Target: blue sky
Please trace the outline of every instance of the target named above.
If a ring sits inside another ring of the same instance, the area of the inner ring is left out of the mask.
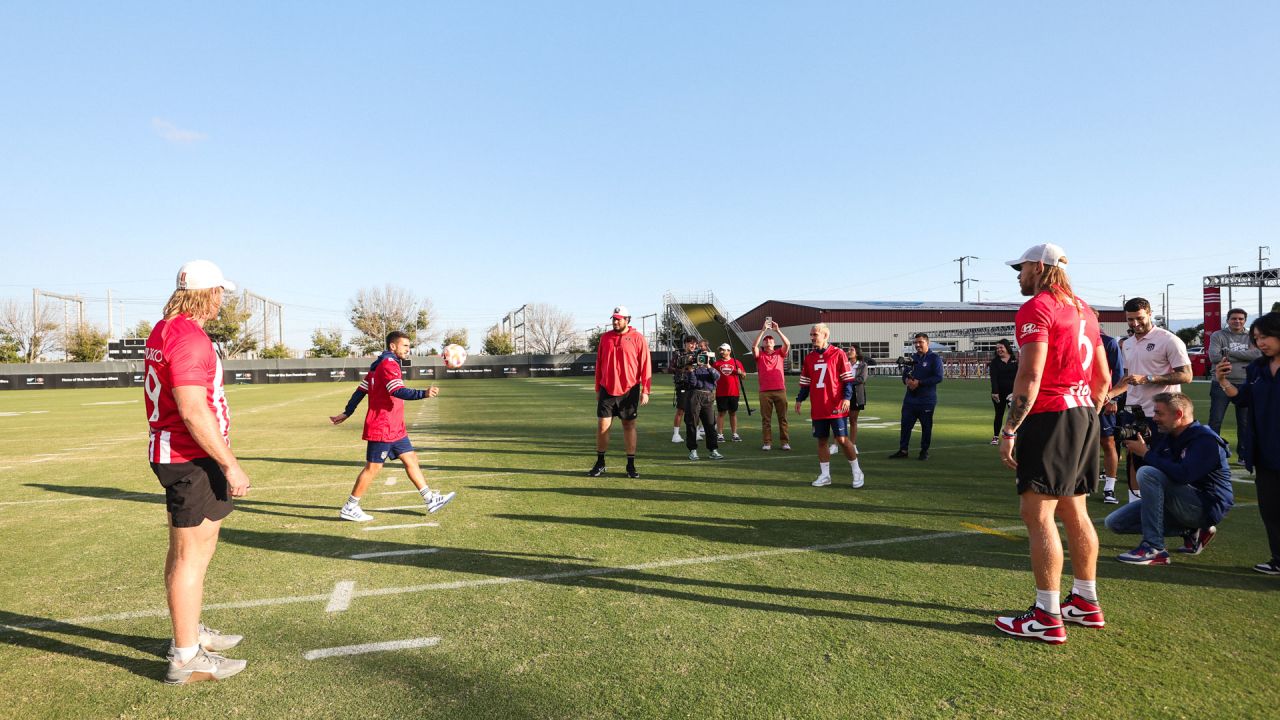
[[[548,302],[573,313],[580,328],[604,324],[614,303],[628,304],[636,315],[658,311],[663,292],[713,292],[736,314],[768,299],[956,300],[959,256],[972,254],[970,299],[1017,300],[1016,279],[1001,263],[1037,241],[1065,246],[1077,292],[1096,305],[1118,304],[1122,295],[1156,298],[1171,281],[1174,318],[1199,315],[1201,276],[1256,263],[1260,244],[1280,260],[1280,5],[1275,3],[561,2],[487,3],[11,3],[0,7],[0,297],[29,302],[32,289],[126,298],[125,320],[155,319],[181,262],[207,256],[244,287],[285,304],[286,341],[302,349],[314,327],[345,326],[345,307],[358,288],[393,283],[433,300],[442,327],[468,327],[474,341],[505,312],[529,302]],[[105,325],[105,301],[90,301],[89,316]],[[1256,310],[1256,290],[1240,290],[1237,303]]]

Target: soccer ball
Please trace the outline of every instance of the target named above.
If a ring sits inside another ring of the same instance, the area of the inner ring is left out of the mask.
[[[464,364],[467,358],[467,350],[458,344],[451,344],[443,348],[441,356],[445,367],[452,369],[458,368]]]

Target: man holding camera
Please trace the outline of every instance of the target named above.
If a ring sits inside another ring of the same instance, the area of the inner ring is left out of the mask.
[[[1154,395],[1154,418],[1160,432],[1148,447],[1141,433],[1124,442],[1130,453],[1145,460],[1137,474],[1142,498],[1117,510],[1105,518],[1105,525],[1115,533],[1143,535],[1137,548],[1116,557],[1121,562],[1140,565],[1167,565],[1171,561],[1163,538],[1176,534],[1183,535],[1184,546],[1178,551],[1198,555],[1217,533],[1216,528],[1233,504],[1227,443],[1210,428],[1195,421],[1192,401],[1179,391]]]
[[[683,443],[684,439],[680,435],[680,429],[683,424],[688,398],[689,389],[686,382],[687,377],[683,370],[685,366],[691,364],[696,354],[697,346],[697,338],[691,335],[684,335],[683,340],[683,350],[674,353],[671,360],[668,364],[668,371],[672,374],[675,387],[675,404],[676,408],[673,423],[672,443]]]
[[[710,459],[720,460],[725,458],[718,450],[715,413],[716,407],[715,395],[720,373],[713,367],[711,354],[701,350],[694,353],[687,353],[680,355],[674,371],[679,373],[679,383],[686,388],[685,412],[686,434],[685,444],[689,451],[689,460],[698,460],[697,447],[698,440],[705,437]]]
[[[757,336],[753,346],[757,367],[759,390],[759,403],[762,415],[762,451],[770,451],[772,446],[772,414],[777,411],[781,448],[784,452],[790,450],[787,414],[786,384],[783,366],[792,346],[777,323],[767,318],[764,327]],[[782,340],[782,347],[777,349],[773,336],[767,333],[772,329]]]
[[[915,352],[899,361],[902,368],[902,380],[906,388],[902,405],[900,429],[900,449],[888,457],[892,459],[907,458],[911,434],[917,419],[921,427],[921,445],[918,460],[928,460],[934,413],[937,401],[936,387],[943,379],[943,366],[940,356],[930,350],[928,336],[924,333],[917,333],[913,340]]]
[[[1246,366],[1261,355],[1261,351],[1251,341],[1245,326],[1247,315],[1244,309],[1234,308],[1229,311],[1227,317],[1227,327],[1214,332],[1210,337],[1208,348],[1209,365],[1215,369],[1224,359],[1231,361],[1231,369],[1226,379],[1239,391],[1246,378]],[[1213,431],[1221,436],[1221,425],[1230,399],[1217,381],[1210,383],[1210,407],[1208,424]],[[1248,457],[1249,436],[1247,408],[1237,405],[1235,410],[1237,441],[1235,454],[1239,458]]]
[[[1164,392],[1181,392],[1181,383],[1192,382],[1191,364],[1184,342],[1172,332],[1154,325],[1149,302],[1139,296],[1127,301],[1124,306],[1127,325],[1134,334],[1122,346],[1126,374],[1119,385],[1111,388],[1109,398],[1127,392],[1127,405],[1140,407],[1153,431],[1157,430],[1153,417],[1155,395]],[[1141,498],[1135,471],[1144,463],[1140,456],[1129,453],[1127,466],[1130,502]]]

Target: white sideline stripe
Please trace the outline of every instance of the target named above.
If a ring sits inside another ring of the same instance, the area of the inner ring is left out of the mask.
[[[96,497],[87,497],[57,498],[40,500],[0,501],[0,506],[55,503],[96,500],[109,500],[126,499],[131,497],[148,496],[162,497],[164,492],[138,491],[136,492],[126,492],[115,495]],[[340,486],[346,487],[351,485],[350,481],[342,481],[329,483],[297,485],[253,487],[252,492],[257,493],[273,490],[282,490],[305,489]]]
[[[437,646],[442,638],[436,637],[420,638],[345,646],[312,650],[303,653],[303,659],[308,661],[330,657],[343,656],[428,647]]]
[[[423,548],[404,550],[364,553],[356,554],[349,556],[349,558],[359,560],[383,557],[404,556],[422,554],[429,554],[439,552],[439,548]]]
[[[81,406],[98,406],[115,405],[134,404],[140,402],[139,400],[125,400],[121,401],[109,401],[85,403],[81,403]]]
[[[346,611],[350,606],[355,587],[355,581],[344,580],[336,583],[325,610],[327,612],[337,612]]]
[[[394,478],[390,478],[385,481],[385,485],[387,486],[391,486],[396,484],[397,480]]]
[[[428,522],[424,523],[416,523],[369,527],[363,528],[366,532],[386,530],[422,527],[438,527],[440,524],[433,522]]]
[[[395,506],[375,508],[369,509],[373,512],[396,510],[417,509],[426,510],[426,503],[419,503],[405,506]]]

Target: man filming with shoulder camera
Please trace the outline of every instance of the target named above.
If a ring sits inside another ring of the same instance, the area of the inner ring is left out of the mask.
[[[1193,402],[1183,393],[1173,392],[1154,395],[1154,419],[1159,431],[1149,447],[1142,433],[1135,433],[1124,442],[1131,454],[1144,460],[1137,473],[1142,499],[1126,505],[1106,517],[1105,524],[1112,532],[1143,535],[1137,548],[1116,557],[1121,562],[1142,565],[1167,565],[1171,561],[1163,540],[1167,536],[1182,534],[1185,545],[1178,551],[1197,555],[1217,533],[1216,528],[1233,504],[1227,443],[1210,428],[1195,421]]]
[[[899,365],[902,369],[902,380],[906,388],[902,404],[900,428],[900,446],[897,452],[889,456],[890,459],[907,458],[912,430],[918,419],[921,427],[921,441],[918,460],[928,460],[934,413],[937,402],[937,385],[943,381],[943,364],[940,356],[931,351],[928,336],[924,333],[917,333],[913,339],[914,353],[899,360]]]

